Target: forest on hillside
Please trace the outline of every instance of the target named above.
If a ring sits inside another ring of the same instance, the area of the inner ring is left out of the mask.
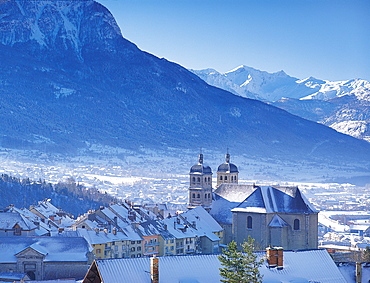
[[[106,193],[101,193],[95,187],[89,188],[75,182],[75,181],[72,177],[65,182],[60,182],[56,184],[47,183],[43,180],[33,181],[28,178],[24,178],[22,179],[10,176],[6,174],[2,174],[0,178],[0,208],[3,209],[12,204],[16,207],[21,208],[28,208],[32,205],[37,205],[38,201],[46,199],[51,199],[52,204],[57,207],[76,216],[85,213],[89,210],[93,209],[97,209],[101,206],[106,206],[117,201],[117,199]]]

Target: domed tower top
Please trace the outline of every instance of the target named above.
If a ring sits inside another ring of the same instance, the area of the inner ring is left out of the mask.
[[[238,174],[239,172],[237,166],[231,163],[230,162],[230,154],[227,152],[225,160],[226,162],[220,165],[219,166],[217,172],[217,188],[220,184],[225,183],[238,183]]]
[[[201,152],[198,157],[198,164],[193,165],[190,170],[190,175],[194,174],[199,175],[212,175],[212,171],[210,167],[203,164],[203,155]]]
[[[188,208],[190,209],[198,206],[202,206],[208,209],[212,202],[212,171],[210,167],[203,164],[203,155],[204,154],[200,153],[198,159],[198,163],[192,166],[189,173],[190,177],[189,196],[189,203]]]

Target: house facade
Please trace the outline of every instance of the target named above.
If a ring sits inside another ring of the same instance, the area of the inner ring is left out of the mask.
[[[83,277],[94,258],[89,246],[85,239],[81,237],[0,237],[0,247],[1,251],[0,262],[0,273],[12,272],[17,273],[25,273],[32,280],[49,280],[61,278],[74,278],[79,279]]]

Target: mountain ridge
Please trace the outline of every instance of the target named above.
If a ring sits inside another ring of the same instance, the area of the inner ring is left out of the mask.
[[[102,5],[90,0],[82,1],[63,1],[66,11],[76,11],[65,14],[69,23],[77,23],[81,26],[69,30],[79,30],[81,49],[73,45],[64,28],[66,19],[54,11],[59,7],[52,1],[24,2],[5,2],[0,4],[0,30],[10,37],[19,35],[22,40],[0,41],[9,45],[0,44],[0,117],[3,122],[0,138],[1,147],[8,148],[38,150],[72,155],[89,148],[92,143],[137,150],[141,147],[164,150],[168,148],[191,149],[197,152],[200,147],[222,152],[227,148],[258,158],[271,158],[283,160],[341,164],[357,164],[364,173],[370,168],[370,145],[366,143],[338,133],[328,127],[311,122],[259,101],[238,96],[207,84],[197,76],[179,65],[140,50],[132,43],[117,34],[117,26],[111,13]],[[50,52],[45,52],[41,44],[32,37],[29,26],[23,27],[23,23],[34,22],[36,18],[40,30],[45,30],[43,41],[55,43],[48,45]],[[19,3],[28,12],[23,13],[19,8]],[[14,24],[18,21],[20,25],[13,31]]]
[[[292,77],[283,72],[270,73],[242,65],[223,74],[211,69],[199,70],[190,70],[210,84],[232,92],[237,95],[257,99],[286,110],[291,113],[310,120],[324,124],[340,132],[365,140],[370,141],[370,109],[368,106],[370,99],[370,82],[360,79],[354,79],[342,81],[334,81],[322,80],[311,77],[300,79]],[[280,79],[283,77],[287,78],[284,80]]]

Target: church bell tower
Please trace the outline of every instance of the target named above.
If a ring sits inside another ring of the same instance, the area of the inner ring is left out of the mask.
[[[238,184],[238,170],[237,166],[231,163],[230,162],[230,155],[227,151],[227,153],[225,157],[225,163],[221,164],[218,168],[217,173],[217,187],[222,184],[225,183],[231,183]]]
[[[203,206],[205,209],[209,210],[212,203],[212,171],[210,167],[203,164],[203,155],[201,152],[199,155],[198,163],[192,166],[189,173],[190,177],[189,196],[189,200],[188,209],[194,208],[198,206]]]

